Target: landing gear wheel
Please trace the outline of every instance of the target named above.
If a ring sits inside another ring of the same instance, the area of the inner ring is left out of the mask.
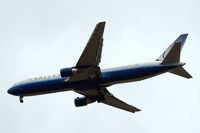
[[[23,99],[20,99],[20,103],[23,103]]]
[[[20,96],[19,99],[20,99],[20,103],[23,103],[23,96]]]

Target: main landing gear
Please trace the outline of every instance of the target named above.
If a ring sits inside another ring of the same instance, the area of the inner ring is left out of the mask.
[[[19,97],[20,103],[23,103],[23,96],[21,96]]]

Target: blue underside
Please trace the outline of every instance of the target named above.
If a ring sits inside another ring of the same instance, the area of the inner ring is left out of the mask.
[[[162,73],[180,66],[181,65],[155,65],[151,66],[137,67],[124,69],[114,70],[102,72],[102,79],[99,80],[94,83],[90,83],[92,82],[88,80],[77,81],[73,82],[65,82],[65,80],[70,77],[64,78],[60,78],[44,80],[31,82],[22,84],[15,86],[14,86],[8,90],[8,93],[18,96],[22,96],[38,94],[42,94],[54,92],[65,91],[70,90],[73,88],[80,91],[82,90],[93,89],[99,88],[105,85],[104,87],[111,85],[113,83],[121,82],[129,80],[136,80],[138,79],[147,77],[152,75],[153,76]]]

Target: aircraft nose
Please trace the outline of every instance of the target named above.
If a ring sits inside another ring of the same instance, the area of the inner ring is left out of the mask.
[[[13,88],[11,88],[7,90],[7,94],[8,93],[12,95],[14,95],[14,93],[15,89]]]
[[[12,94],[12,90],[10,88],[9,90],[8,88],[7,93]]]
[[[16,95],[16,97],[19,93],[19,89],[15,87],[11,87],[11,88],[7,90],[7,94],[8,93],[12,95]]]

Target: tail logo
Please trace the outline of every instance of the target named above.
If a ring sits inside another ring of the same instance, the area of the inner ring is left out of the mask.
[[[164,51],[163,56],[163,60],[165,57],[165,55],[166,51]]]

